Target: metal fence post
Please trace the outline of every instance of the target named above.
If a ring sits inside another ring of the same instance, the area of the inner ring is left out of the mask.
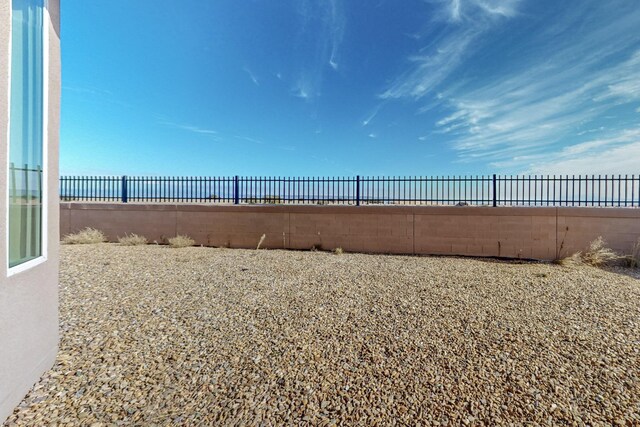
[[[493,174],[493,181],[492,179],[493,187],[493,207],[496,207],[497,205],[497,181],[496,174]]]
[[[15,166],[13,162],[11,162],[10,165],[10,181],[9,190],[12,202],[15,202],[16,198],[17,191],[16,190],[16,175],[15,177],[16,171]]]
[[[238,205],[239,203],[239,178],[240,177],[236,176],[234,178],[234,204]]]
[[[127,203],[128,201],[128,193],[127,176],[122,176],[122,193],[121,191],[122,197],[122,203]]]
[[[356,180],[356,206],[360,206],[360,177],[361,176],[357,175]]]

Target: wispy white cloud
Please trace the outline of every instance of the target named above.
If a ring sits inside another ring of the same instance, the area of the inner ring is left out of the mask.
[[[310,82],[303,79],[299,79],[294,87],[292,94],[296,97],[307,100],[314,95]]]
[[[637,51],[626,61],[596,70],[590,70],[583,64],[568,64],[561,53],[540,66],[486,86],[463,93],[448,101],[454,112],[440,120],[435,124],[452,137],[454,147],[460,155],[469,159],[487,158],[493,159],[519,152],[528,153],[543,150],[549,145],[575,134],[575,130],[601,116],[614,105],[640,99],[640,94],[632,83],[633,79],[625,76],[640,76],[640,56]],[[583,136],[592,130],[577,132],[577,136]],[[584,75],[589,75],[589,79],[584,79]]]
[[[292,145],[289,145],[285,146],[278,146],[277,148],[283,151],[290,151],[290,152],[298,150],[297,149],[297,147]]]
[[[218,133],[216,130],[204,128],[188,124],[184,124],[166,121],[160,121],[159,123],[166,126],[187,131],[194,133],[206,135],[214,137],[218,137]]]
[[[591,140],[567,146],[563,148],[560,154],[561,157],[578,155],[586,152],[590,152],[597,149],[608,148],[615,145],[640,142],[640,128],[636,129],[624,130],[606,138]]]
[[[591,140],[584,142],[567,146],[557,153],[549,153],[533,156],[529,158],[521,159],[529,163],[523,173],[546,174],[564,174],[568,173],[583,174],[638,174],[640,167],[639,161],[640,157],[640,127],[617,132],[605,138]]]
[[[338,0],[329,0],[330,8],[330,20],[331,24],[330,27],[331,51],[329,59],[329,65],[335,70],[337,70],[339,66],[338,61],[339,48],[344,35],[345,23],[345,18]]]
[[[262,140],[238,134],[233,134],[229,135],[219,131],[189,124],[179,123],[164,120],[160,120],[158,123],[165,126],[208,137],[218,142],[227,141],[234,139],[248,142],[260,145],[265,144]]]
[[[259,86],[259,82],[255,75],[253,73],[248,67],[245,67],[244,66],[243,71],[247,73],[252,81],[256,86]]]
[[[583,86],[566,93],[552,93],[556,87],[548,87],[544,84],[536,96],[521,97],[509,89],[505,88],[490,95],[483,89],[465,94],[463,98],[451,100],[455,110],[451,115],[440,120],[437,125],[441,127],[447,125],[442,131],[446,133],[454,133],[454,146],[462,155],[471,154],[478,156],[493,156],[497,154],[496,149],[512,147],[519,150],[529,143],[535,143],[541,147],[552,143],[565,136],[578,125],[595,117],[605,109],[601,106],[584,107],[583,103],[590,98],[590,90]]]
[[[372,139],[375,139],[379,136],[375,133],[371,133],[367,136]]]
[[[73,86],[63,85],[62,87],[63,91],[68,91],[77,93],[82,94],[98,96],[111,96],[114,94],[111,91],[94,87],[86,86]]]
[[[578,136],[582,136],[582,135],[594,133],[603,131],[606,128],[603,126],[599,126],[601,127],[585,130],[577,133]]]
[[[401,75],[379,96],[384,99],[405,98],[405,97],[419,99],[432,92],[440,85],[448,79],[453,72],[457,70],[484,34],[500,22],[500,18],[508,18],[516,15],[519,0],[448,0],[431,2],[439,6],[435,19],[449,23],[446,31],[433,36],[418,54],[409,57],[410,67]]]
[[[377,116],[381,109],[383,105],[383,103],[379,103],[373,110],[361,123],[362,127],[365,127],[369,125],[373,119]]]
[[[250,142],[257,144],[263,144],[264,142],[260,140],[253,138],[245,136],[238,135],[234,135],[234,138]]]
[[[497,167],[510,168],[524,167],[539,156],[549,159],[558,147],[562,147],[577,137],[585,138],[596,132],[615,139],[615,128],[607,129],[602,126],[585,127],[599,119],[603,119],[612,107],[640,100],[640,34],[634,29],[640,21],[640,8],[620,8],[592,2],[588,10],[600,19],[578,16],[568,13],[547,24],[547,30],[524,47],[536,52],[542,51],[541,46],[547,47],[542,54],[524,55],[523,62],[518,70],[507,74],[498,74],[480,83],[467,84],[449,91],[443,100],[451,113],[435,121],[435,126],[449,139],[463,161],[487,161]],[[572,146],[572,152],[562,152],[562,166],[586,165],[567,155],[590,157],[594,145],[582,146]],[[557,37],[563,31],[571,31],[571,37]],[[614,159],[607,155],[602,159]],[[577,29],[572,26],[579,22]]]
[[[477,14],[481,13],[490,17],[500,16],[505,17],[514,17],[517,13],[517,7],[520,0],[448,0],[440,3],[444,3],[445,7],[444,11],[451,22],[459,22],[465,20],[474,20],[478,18]]]
[[[418,113],[429,114],[436,129],[431,134],[450,143],[462,162],[479,162],[513,170],[528,168],[540,170],[551,160],[564,167],[583,167],[601,156],[601,162],[617,162],[611,151],[621,155],[626,146],[632,153],[637,147],[634,133],[623,133],[635,124],[617,112],[615,121],[603,126],[599,122],[610,116],[612,108],[640,101],[640,8],[628,1],[614,0],[607,2],[588,0],[562,6],[538,16],[527,16],[528,35],[518,39],[517,48],[504,43],[500,49],[510,49],[502,67],[490,74],[474,72],[477,63],[469,60],[473,55],[498,47],[486,45],[496,40],[494,30],[511,19],[522,18],[525,1],[473,0],[431,0],[438,8],[439,32],[419,35],[425,46],[411,58],[409,66],[380,96],[386,99],[413,99]],[[630,160],[621,159],[613,166],[629,165]],[[457,71],[467,69],[464,80]],[[599,169],[611,167],[600,163]],[[611,142],[623,138],[625,142]]]
[[[431,92],[439,85],[460,65],[473,41],[477,38],[480,32],[477,28],[469,28],[453,33],[440,43],[436,49],[422,54],[412,56],[409,60],[411,64],[408,70],[394,81],[379,97],[385,99],[402,98],[406,97],[419,98]]]
[[[451,0],[449,4],[449,10],[448,10],[451,20],[455,21],[459,21],[460,20],[462,15],[461,6],[461,0]]]
[[[122,100],[122,99],[126,99],[107,89],[90,86],[62,85],[63,98],[71,94],[85,102],[114,105],[130,109],[136,109],[136,105]]]
[[[535,165],[532,169],[534,173],[565,174],[569,171],[576,174],[611,174],[615,175],[622,174],[638,174],[638,163],[637,159],[640,158],[640,142],[637,142],[609,150],[601,153],[585,155],[571,159],[563,160],[553,163],[544,163],[540,165]]]
[[[324,74],[327,69],[338,70],[340,58],[340,48],[344,35],[346,20],[343,8],[342,0],[328,0],[320,2],[309,0],[302,0],[297,5],[300,18],[300,29],[297,39],[294,43],[299,60],[293,74],[293,80],[291,91],[293,95],[306,100],[310,100],[321,95],[321,90]]]

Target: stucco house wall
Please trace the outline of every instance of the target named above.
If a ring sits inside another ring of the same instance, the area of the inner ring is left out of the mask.
[[[55,361],[58,345],[58,266],[59,216],[57,187],[58,167],[60,76],[60,51],[59,0],[47,0],[50,19],[49,25],[48,128],[48,142],[47,187],[48,193],[47,228],[48,244],[46,261],[26,271],[8,276],[7,232],[7,170],[8,164],[9,74],[11,15],[11,0],[0,0],[0,142],[0,234],[0,424],[4,421],[32,386]]]

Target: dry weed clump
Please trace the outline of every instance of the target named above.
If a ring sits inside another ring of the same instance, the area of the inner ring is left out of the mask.
[[[178,235],[178,236],[168,239],[169,246],[173,248],[182,248],[187,247],[194,246],[195,242],[193,239],[188,236],[184,235]]]
[[[577,252],[570,256],[563,258],[558,259],[554,261],[554,263],[567,267],[576,266],[580,266],[584,265],[584,263],[582,259],[582,252]]]
[[[344,252],[342,248],[340,247],[336,247],[338,248],[335,248],[333,252],[334,252],[335,255],[342,255]]]
[[[100,230],[88,227],[76,233],[69,234],[63,237],[63,244],[89,244],[102,243],[107,241],[105,234]]]
[[[620,260],[622,257],[611,249],[607,247],[605,242],[601,236],[590,243],[588,250],[585,252],[578,252],[568,257],[561,260],[560,265],[570,266],[587,265],[596,267],[600,267],[608,265]]]
[[[125,234],[125,236],[118,239],[119,243],[124,246],[134,246],[145,245],[149,242],[148,241],[146,237],[135,234]]]
[[[614,251],[607,247],[602,237],[599,237],[591,242],[588,250],[583,255],[583,260],[586,264],[598,267],[610,264],[621,259],[621,256],[615,253]]]
[[[628,266],[631,268],[640,268],[640,238],[639,238],[632,248],[632,252],[631,253],[627,258],[628,262]]]

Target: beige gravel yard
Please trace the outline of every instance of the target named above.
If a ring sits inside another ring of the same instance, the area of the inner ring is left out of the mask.
[[[39,382],[7,421],[8,425],[254,425],[403,425],[590,424],[640,425],[640,280],[627,275],[588,267],[568,267],[539,263],[517,263],[471,259],[202,248],[171,249],[163,246],[124,247],[113,244],[62,246],[60,285],[60,352],[55,366]]]

